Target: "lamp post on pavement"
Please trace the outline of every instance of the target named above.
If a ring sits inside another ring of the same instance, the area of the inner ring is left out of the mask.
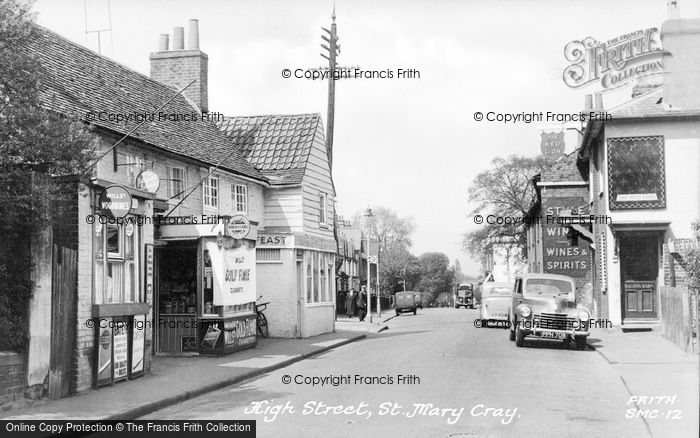
[[[367,297],[367,306],[369,310],[369,317],[368,322],[372,324],[371,307],[370,303],[371,293],[371,276],[370,253],[370,219],[373,215],[371,210],[372,209],[368,207],[364,217],[368,219],[366,220],[367,226],[367,277],[366,281]]]

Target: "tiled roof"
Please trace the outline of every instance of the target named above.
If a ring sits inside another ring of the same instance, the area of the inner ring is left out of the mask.
[[[255,127],[261,124],[260,129],[256,132],[241,146],[243,153],[250,163],[268,178],[272,184],[293,184],[301,183],[314,140],[324,140],[315,138],[318,132],[322,133],[321,118],[320,114],[302,114],[298,115],[281,115],[238,117],[226,117],[222,122],[218,122],[220,129],[225,132],[231,140],[238,143]]]
[[[44,71],[41,80],[43,87],[41,97],[46,106],[60,113],[76,115],[84,120],[87,113],[105,112],[115,114],[152,113],[176,94],[175,90],[144,75],[140,74],[68,40],[45,28],[37,26],[34,38],[18,48],[33,53],[42,64]],[[159,148],[181,155],[190,157],[209,165],[215,165],[232,152],[230,141],[216,128],[214,122],[200,121],[148,121],[130,136]],[[264,181],[265,177],[246,160],[240,151],[233,151],[232,155],[220,167],[226,170]],[[186,114],[200,114],[190,101],[179,95],[161,110],[165,113]],[[121,122],[94,120],[92,124],[125,135],[138,125],[138,121]]]

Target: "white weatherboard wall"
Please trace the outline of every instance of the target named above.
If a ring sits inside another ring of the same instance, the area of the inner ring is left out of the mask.
[[[265,190],[264,211],[264,215],[265,227],[272,228],[285,228],[294,231],[302,231],[303,227],[302,200],[302,189],[299,185],[294,187],[276,188],[269,188]]]
[[[315,134],[303,180],[303,219],[304,233],[312,236],[333,239],[332,219],[334,214],[335,202],[335,194],[332,182],[331,173],[327,158],[323,132],[323,125],[319,123]],[[320,193],[327,193],[327,209],[326,213],[328,224],[324,225],[319,223],[320,211]]]
[[[607,138],[602,150],[601,183],[604,193],[602,202],[606,209],[601,213],[609,216],[613,224],[628,223],[638,224],[642,227],[647,224],[670,222],[670,226],[663,237],[664,241],[673,238],[693,238],[692,223],[700,218],[700,126],[695,122],[669,121],[619,124],[609,123],[606,127],[606,137],[664,136],[664,154],[666,193],[666,209],[609,210],[608,202],[609,186],[607,167]],[[610,227],[606,227],[607,244],[606,261],[608,268],[608,286],[609,316],[612,323],[619,326],[622,322],[620,271],[619,257],[615,257],[615,240]],[[660,264],[657,280],[658,288],[664,285],[663,271],[661,265],[661,254],[659,254]]]

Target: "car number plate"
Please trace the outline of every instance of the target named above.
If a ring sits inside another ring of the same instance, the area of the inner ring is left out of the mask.
[[[555,332],[549,331],[544,331],[541,333],[541,337],[548,338],[560,339],[564,339],[566,334],[562,333]]]

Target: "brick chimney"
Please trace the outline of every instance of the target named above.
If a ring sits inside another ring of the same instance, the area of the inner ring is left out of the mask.
[[[170,86],[180,89],[193,80],[198,80],[182,93],[197,105],[201,111],[208,112],[208,56],[199,49],[199,35],[198,20],[192,18],[189,22],[187,49],[184,48],[184,29],[176,26],[173,31],[173,50],[168,50],[168,35],[164,34],[160,36],[158,51],[150,54],[150,74],[151,78]]]
[[[700,56],[700,19],[680,19],[677,2],[671,0],[668,4],[668,19],[662,24],[661,39],[664,51],[663,60],[664,67],[663,88],[663,101],[673,109],[684,110],[700,110]]]

